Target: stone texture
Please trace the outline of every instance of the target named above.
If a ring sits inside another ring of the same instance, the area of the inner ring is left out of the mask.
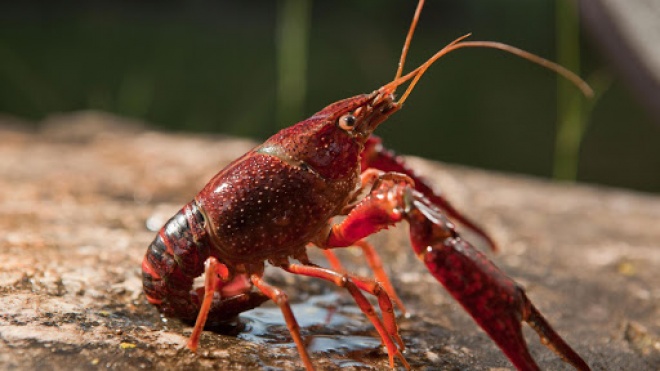
[[[0,328],[0,369],[200,369],[301,369],[301,363],[276,308],[271,304],[245,314],[242,325],[228,325],[221,333],[205,332],[197,356],[181,348],[192,328],[175,320],[165,320],[146,302],[141,290],[140,261],[156,230],[218,170],[255,144],[248,141],[212,136],[173,134],[149,131],[132,122],[92,111],[50,118],[35,132],[6,119],[0,123]],[[597,370],[656,370],[660,368],[660,198],[653,195],[582,185],[568,185],[429,162],[414,158],[410,161],[461,208],[491,231],[502,250],[492,256],[497,264],[527,288],[530,297],[564,338]],[[431,277],[412,254],[402,226],[373,237],[411,314],[400,319],[401,333],[408,348],[405,355],[414,369],[496,370],[513,368],[500,351]],[[310,344],[315,364],[321,369],[387,369],[387,358],[375,337],[375,332],[347,295],[319,281],[296,278],[271,267],[266,269],[268,281],[285,289],[296,304],[294,309]],[[533,354],[543,369],[571,369],[540,344],[532,330],[525,331]],[[369,274],[353,251],[341,251],[348,267],[360,274]],[[312,250],[311,257],[324,265],[322,257]]]

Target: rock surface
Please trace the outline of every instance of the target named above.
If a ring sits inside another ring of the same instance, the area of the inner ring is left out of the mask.
[[[125,120],[90,111],[48,119],[37,132],[0,122],[0,331],[0,369],[200,369],[301,369],[301,363],[277,309],[271,304],[245,314],[242,326],[230,326],[221,333],[205,332],[197,356],[181,348],[192,328],[175,320],[165,320],[143,299],[139,263],[155,231],[202,187],[215,172],[255,144],[244,140],[153,132]],[[492,259],[526,288],[529,296],[564,338],[597,370],[660,370],[660,196],[579,185],[564,185],[411,159],[412,163],[463,210],[490,230],[502,249]],[[399,292],[412,314],[400,320],[401,333],[407,346],[406,356],[414,369],[430,370],[445,369],[478,370],[513,369],[501,352],[425,270],[408,248],[403,227],[373,237]],[[296,278],[269,266],[266,279],[289,293],[316,365],[322,369],[387,369],[389,363],[371,327],[347,295],[320,281]],[[534,357],[543,369],[571,369],[540,343],[534,332],[525,331]],[[359,274],[369,274],[353,251],[342,251],[347,266]],[[324,265],[322,257],[313,250],[310,257]]]

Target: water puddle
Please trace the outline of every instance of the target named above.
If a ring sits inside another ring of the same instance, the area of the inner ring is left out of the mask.
[[[353,359],[334,360],[337,365],[343,367],[367,365],[355,359],[364,358],[359,355],[372,352],[380,346],[381,340],[377,337],[361,335],[366,331],[371,332],[372,327],[359,309],[353,305],[343,304],[336,304],[342,301],[340,295],[333,293],[310,298],[307,302],[292,305],[293,312],[301,328],[309,351],[314,353],[335,354],[346,356]],[[262,307],[243,313],[240,317],[245,326],[244,330],[236,336],[241,339],[260,344],[278,344],[278,346],[295,347],[288,334],[288,330],[282,314],[278,307]],[[360,333],[360,335],[351,335],[351,331]]]

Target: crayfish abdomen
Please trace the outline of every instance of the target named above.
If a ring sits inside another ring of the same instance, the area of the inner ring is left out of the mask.
[[[185,206],[163,226],[148,249],[142,264],[144,292],[149,302],[158,306],[161,311],[168,316],[194,321],[199,310],[200,302],[195,294],[191,293],[194,279],[203,273],[203,263],[209,256],[209,239],[204,227],[204,218],[197,204],[193,201]]]
[[[192,201],[184,207],[163,226],[149,247],[142,263],[143,279],[143,286],[146,298],[152,304],[156,305],[163,314],[169,317],[178,318],[186,322],[195,322],[202,306],[204,288],[193,289],[194,280],[204,273],[204,263],[211,257],[219,259],[205,228],[206,222],[202,212],[196,201]],[[239,314],[260,305],[269,298],[257,292],[250,291],[250,286],[246,285],[241,275],[237,275],[217,287],[221,294],[214,297],[209,309],[206,324],[211,325],[233,321]]]

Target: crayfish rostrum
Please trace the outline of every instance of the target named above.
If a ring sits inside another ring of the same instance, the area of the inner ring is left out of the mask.
[[[287,325],[306,368],[314,369],[285,293],[263,280],[265,262],[291,273],[326,280],[346,289],[373,324],[388,352],[390,365],[394,368],[397,360],[405,367],[410,368],[402,353],[405,344],[399,335],[393,303],[404,308],[380,265],[374,248],[364,240],[369,235],[405,220],[409,224],[410,240],[415,253],[433,275],[489,335],[519,370],[535,370],[539,368],[529,353],[521,331],[523,320],[541,335],[542,342],[577,369],[588,370],[588,365],[550,326],[527,298],[522,288],[500,270],[485,256],[459,235],[450,219],[462,224],[479,234],[495,249],[495,244],[481,228],[455,210],[446,199],[435,192],[391,152],[384,149],[372,132],[391,115],[399,110],[421,76],[440,57],[458,48],[483,47],[500,49],[534,61],[563,75],[585,90],[589,89],[579,78],[556,64],[505,44],[483,41],[469,42],[463,37],[451,43],[409,74],[402,73],[408,47],[423,4],[420,0],[407,37],[395,78],[372,93],[354,96],[331,104],[309,118],[279,132],[226,167],[213,177],[197,196],[165,224],[149,247],[142,265],[144,289],[147,299],[166,315],[196,322],[187,347],[194,352],[205,324],[231,321],[240,313],[256,307],[270,298],[281,308]],[[332,250],[353,245],[361,246],[374,270],[376,279],[368,279],[343,272]],[[333,268],[325,268],[311,262],[305,251],[310,244],[323,249]],[[376,296],[381,314],[379,318],[364,293]],[[394,94],[397,87],[409,81],[408,88],[398,101]],[[204,287],[193,288],[194,279],[204,275]],[[342,222],[333,224],[334,216],[346,216]]]

